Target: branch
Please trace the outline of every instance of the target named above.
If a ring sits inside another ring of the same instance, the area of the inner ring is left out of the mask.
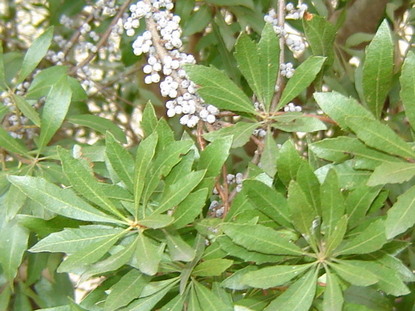
[[[278,91],[275,95],[273,99],[270,111],[272,112],[275,111],[282,93],[283,87],[283,77],[281,73],[281,70],[278,69],[278,73],[277,80]],[[285,6],[286,8],[285,0],[278,0],[278,11],[277,15],[278,21],[278,25],[280,29],[284,29],[285,21]],[[283,34],[282,33],[279,37],[280,52],[279,63],[281,64],[285,63],[285,38]]]

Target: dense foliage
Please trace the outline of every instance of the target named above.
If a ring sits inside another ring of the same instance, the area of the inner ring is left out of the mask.
[[[374,8],[372,0],[313,1],[255,0],[174,0],[85,0],[1,1],[0,90],[0,310],[163,310],[250,311],[299,310],[413,310],[415,299],[415,250],[411,244],[415,233],[415,55],[413,46],[414,0],[379,1]],[[82,297],[75,300],[74,288],[93,278],[97,284]]]

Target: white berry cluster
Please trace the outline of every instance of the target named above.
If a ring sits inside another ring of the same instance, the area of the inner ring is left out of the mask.
[[[282,27],[279,26],[278,23],[277,13],[276,13],[275,9],[271,8],[268,13],[264,17],[264,21],[273,25],[274,32],[279,36],[284,36],[284,38],[287,34],[287,31]]]
[[[3,125],[12,137],[18,139],[22,139],[25,135],[27,139],[32,139],[34,135],[34,128],[25,128],[24,126],[28,123],[29,119],[23,115],[21,113],[17,108],[10,97],[7,96],[3,98],[2,97],[3,105],[9,108],[10,113],[5,117],[3,121]],[[30,85],[30,82],[25,82],[16,86],[15,94],[21,96],[25,94]],[[29,104],[33,104],[34,109],[38,108],[38,102],[34,101],[28,101]]]
[[[281,64],[280,63],[280,67],[281,75],[287,78],[291,78],[293,75],[295,71],[295,70],[292,63],[288,62],[289,63]]]
[[[260,111],[264,111],[264,105],[261,103],[257,101],[255,103],[254,101],[254,106],[255,110]]]
[[[270,9],[269,13],[264,16],[264,20],[269,23],[273,25],[274,31],[278,36],[282,36],[285,38],[287,46],[294,52],[300,52],[304,51],[306,46],[301,37],[296,35],[289,34],[285,28],[278,25],[278,21],[277,14],[275,9]],[[292,3],[288,3],[286,6],[287,15],[286,16],[287,19],[298,19],[302,18],[305,12],[307,11],[308,7],[306,4],[298,4],[296,9]]]
[[[92,67],[86,64],[76,72],[81,84],[88,93],[92,93],[96,90],[94,81],[99,81],[104,84],[112,75],[107,71],[104,75],[102,70],[98,69],[106,67],[105,62],[119,61],[121,56],[117,49],[123,32],[121,20],[112,27],[108,38],[105,43],[98,48],[97,43],[100,41],[101,37],[94,29],[98,28],[103,21],[116,14],[119,7],[116,3],[116,0],[98,0],[86,6],[81,14],[70,18],[64,15],[60,16],[60,23],[66,28],[75,30],[75,33],[71,32],[71,37],[67,38],[60,35],[54,36],[54,41],[58,44],[59,51],[49,50],[45,58],[57,65],[74,62],[78,64],[91,54],[97,55],[94,61],[100,65]]]
[[[294,5],[292,2],[286,4],[286,9],[287,13],[286,18],[291,19],[289,18],[297,20],[303,17],[304,13],[307,11],[308,7],[306,4],[298,4],[296,9]]]
[[[300,37],[299,37],[290,36],[286,38],[286,43],[290,49],[294,52],[301,52],[305,50],[306,46],[304,42],[302,41]]]
[[[236,185],[235,189],[238,193],[239,192],[242,190],[242,184],[244,177],[242,173],[237,173],[236,175],[232,174],[227,174],[226,178],[226,182],[230,185],[234,184]]]
[[[71,28],[74,27],[74,23],[73,19],[72,19],[64,14],[62,14],[59,21],[63,26],[67,28]]]
[[[267,132],[265,131],[267,130],[261,129],[255,129],[252,134],[253,135],[261,138],[265,137]]]
[[[196,94],[196,86],[188,77],[183,67],[186,64],[195,64],[195,59],[192,55],[181,52],[180,49],[183,44],[181,37],[182,31],[180,24],[180,17],[171,12],[174,6],[172,0],[143,0],[131,5],[130,7],[131,15],[126,20],[124,27],[127,35],[132,36],[140,24],[140,19],[146,18],[147,30],[135,39],[132,45],[134,55],[148,54],[147,64],[143,67],[143,71],[146,75],[144,81],[146,84],[159,83],[161,95],[170,99],[166,102],[167,114],[168,118],[177,115],[182,115],[180,119],[180,123],[191,128],[195,126],[201,120],[210,123],[214,123],[219,112],[217,108],[211,105],[203,104],[203,100]]]
[[[236,175],[232,174],[227,174],[227,175],[226,179],[228,184],[234,184],[241,185],[243,181],[243,174],[241,173],[237,173]]]
[[[95,5],[100,11],[96,10],[96,14],[102,15],[107,15],[112,16],[116,14],[118,7],[116,4],[116,0],[98,0]]]
[[[302,111],[302,107],[301,106],[297,106],[293,103],[291,102],[286,106],[284,108],[284,112],[300,112]]]
[[[62,65],[65,59],[65,55],[63,51],[60,51],[56,52],[52,50],[49,50],[46,55],[45,58],[52,62],[53,63],[57,65]]]

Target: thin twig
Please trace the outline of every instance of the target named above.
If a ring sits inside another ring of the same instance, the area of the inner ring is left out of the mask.
[[[114,26],[118,23],[119,20],[123,15],[127,8],[133,0],[127,0],[120,8],[118,12],[114,17],[107,29],[102,36],[98,42],[96,46],[97,48],[97,52],[95,53],[91,53],[81,62],[76,66],[71,69],[70,74],[72,75],[76,73],[78,69],[82,68],[90,62],[96,55],[101,47],[103,47],[106,43],[112,31]]]
[[[65,58],[74,45],[78,40],[81,35],[81,31],[82,27],[84,24],[88,24],[92,21],[94,17],[93,13],[90,13],[86,20],[84,22],[82,26],[78,28],[69,41],[64,50],[64,54]]]
[[[273,99],[271,107],[271,112],[275,111],[282,93],[284,85],[283,84],[283,77],[281,73],[281,70],[278,70],[277,82],[278,90]],[[278,26],[280,27],[281,31],[284,29],[285,23],[285,6],[286,8],[285,0],[278,0],[278,11],[277,15],[278,21]],[[285,38],[282,32],[279,37],[280,52],[279,63],[281,64],[285,63]]]

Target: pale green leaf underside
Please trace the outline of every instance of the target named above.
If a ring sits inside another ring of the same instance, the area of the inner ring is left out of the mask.
[[[253,105],[247,96],[227,77],[225,73],[213,67],[207,67],[199,65],[194,65],[190,66],[186,66],[185,69],[193,81],[200,86],[198,93],[202,96],[204,100],[212,104],[221,109],[225,109],[233,111],[244,112],[254,114],[256,113]]]

